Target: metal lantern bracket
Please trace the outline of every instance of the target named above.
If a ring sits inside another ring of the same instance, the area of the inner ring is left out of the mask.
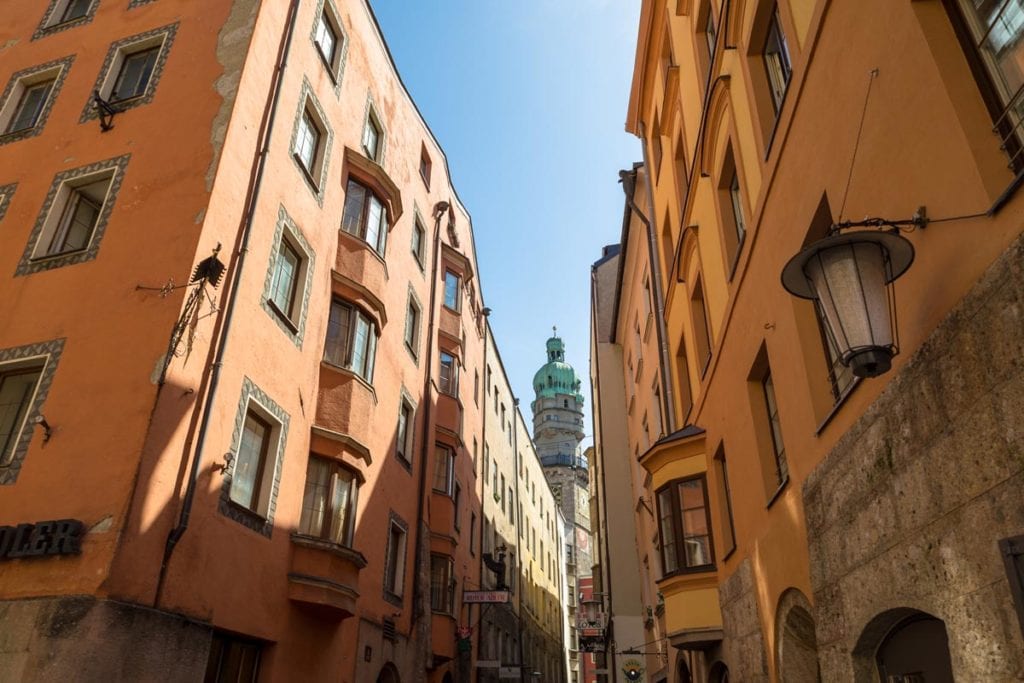
[[[908,232],[918,229],[925,229],[931,221],[928,217],[926,207],[922,205],[917,210],[912,217],[908,219],[892,220],[879,217],[866,218],[859,221],[841,221],[832,225],[828,232],[829,236],[837,234],[846,229],[866,227],[884,228],[888,227],[898,230]],[[945,221],[954,219],[941,219]],[[958,219],[968,217],[956,217]]]
[[[107,132],[113,128],[113,117],[121,111],[116,108],[101,96],[98,90],[94,90],[93,101],[98,112],[101,132]]]

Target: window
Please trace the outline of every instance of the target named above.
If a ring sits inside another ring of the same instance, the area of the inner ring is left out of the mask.
[[[713,11],[710,6],[707,9],[707,14],[704,26],[704,33],[706,45],[707,68],[709,76],[710,74],[716,49],[717,39],[717,33],[714,21]]]
[[[384,588],[386,597],[399,598],[403,595],[404,587],[407,535],[407,526],[397,516],[392,513],[389,526],[385,569],[384,576]]]
[[[998,544],[1003,557],[1013,603],[1022,632],[1024,634],[1024,535],[1009,538],[1001,539]]]
[[[297,251],[283,238],[280,242],[277,257],[275,263],[271,291],[270,302],[277,312],[290,320],[294,320],[300,269],[302,265],[302,260]]]
[[[791,62],[787,43],[782,29],[777,5],[773,10],[762,54],[766,71],[773,106],[776,116],[780,110],[791,78]]]
[[[396,452],[399,457],[407,463],[411,463],[413,451],[415,418],[415,412],[413,406],[407,399],[403,397],[400,402],[400,406],[396,434]]]
[[[20,97],[5,130],[5,134],[10,134],[34,128],[38,121],[48,101],[49,95],[55,83],[55,78],[24,86]]]
[[[479,389],[480,379],[478,371],[474,371],[474,382],[473,397],[475,405],[479,405]]]
[[[406,321],[405,324],[404,337],[405,345],[414,357],[418,356],[418,344],[420,329],[421,310],[411,291],[409,296]]]
[[[322,134],[308,110],[303,112],[300,119],[293,152],[303,169],[313,178]]]
[[[80,124],[98,118],[99,112],[92,95],[95,90],[101,98],[115,105],[121,115],[128,110],[151,102],[177,31],[177,23],[120,40],[111,45],[99,74],[79,119]]]
[[[264,497],[265,474],[273,429],[269,421],[250,408],[246,413],[238,447],[234,460],[229,495],[231,501],[259,515],[265,507],[260,503]]]
[[[455,357],[443,351],[440,354],[440,392],[453,396],[457,396],[458,388],[458,366]]]
[[[111,103],[118,103],[144,95],[152,75],[155,64],[160,51],[160,46],[153,46],[124,56],[112,90],[109,99]]]
[[[979,82],[983,98],[996,124],[995,128],[1003,142],[1003,148],[1010,157],[1012,170],[1019,173],[1024,167],[1018,130],[1024,117],[1024,101],[1019,97],[1021,88],[1024,84],[1024,70],[1021,66],[1024,53],[1024,5],[1018,0],[946,0],[951,16],[958,29],[958,34]]]
[[[262,646],[259,642],[223,633],[218,631],[213,632],[204,683],[254,683],[259,678],[259,665]]]
[[[652,150],[652,155],[656,178],[660,178],[660,172],[663,155],[663,150],[661,138],[662,136],[659,115],[656,111],[653,125],[651,131],[650,141]]]
[[[786,457],[785,448],[782,437],[781,425],[772,376],[770,370],[765,373],[761,381],[766,411],[770,428],[772,452],[774,456],[775,472],[777,479],[777,484],[781,487],[788,479],[788,468]]]
[[[454,311],[459,312],[460,296],[460,280],[459,276],[449,270],[445,270],[444,293],[444,306]]]
[[[453,577],[453,559],[443,555],[431,554],[431,611],[449,614],[454,612],[454,592],[455,581]]]
[[[362,143],[363,149],[367,156],[371,159],[378,162],[381,160],[382,142],[382,127],[377,118],[375,111],[371,105],[368,110],[362,138]]]
[[[312,33],[312,41],[318,54],[323,62],[334,85],[336,94],[340,92],[341,77],[344,65],[347,41],[337,8],[333,0],[319,0],[317,18]]]
[[[362,239],[382,257],[385,252],[386,238],[389,225],[387,210],[383,202],[368,188],[353,179],[348,179],[342,224],[344,231]]]
[[[679,571],[706,571],[714,568],[705,475],[674,481],[657,491],[657,501],[663,572],[666,576]]]
[[[0,466],[6,466],[10,464],[20,439],[27,415],[30,409],[42,371],[41,366],[33,366],[0,371]]]
[[[701,280],[699,275],[694,284],[694,288],[691,297],[691,310],[697,356],[697,364],[702,378],[710,364],[711,354],[711,345],[710,328],[707,316]]]
[[[476,516],[475,512],[471,512],[471,521],[469,533],[469,550],[471,555],[475,555],[476,551],[476,533],[475,529],[476,525]]]
[[[325,348],[324,359],[334,365],[350,370],[368,382],[372,382],[378,332],[374,321],[360,309],[345,301],[335,298],[331,304]]]
[[[459,483],[455,482],[454,488],[453,503],[454,516],[453,523],[455,531],[459,531],[461,527],[460,517],[461,487]]]
[[[714,457],[714,465],[717,484],[716,488],[720,502],[725,508],[720,520],[721,536],[723,543],[724,557],[728,557],[736,547],[734,522],[731,501],[731,493],[729,485],[724,445],[720,445]]]
[[[425,236],[426,232],[418,217],[414,221],[412,234],[411,249],[413,256],[422,271],[425,266]]]
[[[738,174],[734,168],[729,184],[729,195],[733,221],[737,237],[737,243],[741,246],[745,238],[746,228],[739,183]]]
[[[61,24],[77,20],[87,15],[92,4],[93,0],[69,0],[61,13],[60,12],[59,19],[54,23]]]
[[[314,456],[309,459],[299,527],[299,533],[320,538],[344,546],[350,546],[353,538],[354,522],[357,500],[358,484],[354,475],[351,471],[330,460]]]
[[[496,493],[501,496],[500,504],[502,513],[507,515],[511,513],[506,511],[506,502],[511,507],[511,497],[506,500],[505,494],[506,482],[505,475],[501,473],[500,477],[501,485],[497,488]]]
[[[428,190],[429,190],[431,177],[432,163],[428,152],[425,145],[421,149],[421,155],[419,171],[422,178]]]
[[[436,444],[435,449],[435,463],[433,485],[433,491],[449,496],[453,496],[454,474],[454,454],[451,448],[440,444]]]
[[[88,186],[84,186],[78,189],[70,189],[58,222],[43,256],[54,256],[70,252],[81,251],[87,247],[99,217],[103,198],[110,183],[98,181]]]

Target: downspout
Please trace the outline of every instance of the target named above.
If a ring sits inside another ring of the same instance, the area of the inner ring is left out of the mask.
[[[513,397],[514,422],[513,431],[514,467],[513,478],[515,482],[515,502],[516,506],[512,513],[515,521],[517,558],[522,556],[519,540],[522,536],[522,517],[519,512],[522,504],[520,497],[519,474],[522,466],[518,449],[518,426],[521,415],[519,409],[520,399]],[[519,669],[521,673],[525,664],[524,651],[522,604],[523,587],[517,575],[517,620],[519,635]],[[520,564],[518,559],[516,569],[518,574]]]
[[[491,336],[491,332],[488,319],[491,312],[491,308],[485,307],[481,311],[485,319],[483,359],[484,380],[485,390],[481,405],[481,449],[486,453],[486,433],[488,398],[488,381],[489,377],[487,364],[488,352]],[[479,554],[479,567],[480,587],[482,590],[484,577],[483,546],[484,520],[483,509],[487,479],[487,473],[485,469],[481,476],[481,515],[478,532],[479,540],[477,546]],[[481,643],[482,633],[478,627],[477,632],[477,647],[478,659],[482,647]],[[477,607],[479,612],[478,625],[482,620],[484,606]],[[482,671],[477,667],[475,679],[479,682]]]
[[[427,343],[425,359],[425,372],[423,392],[421,403],[425,404],[421,434],[420,483],[418,495],[417,528],[415,555],[418,572],[424,547],[423,537],[424,507],[427,486],[428,460],[430,452],[430,423],[432,411],[432,390],[433,348],[435,331],[437,285],[441,250],[440,241],[440,229],[441,219],[450,206],[448,202],[441,201],[434,204],[433,215],[435,221],[433,243],[434,255],[432,268]],[[410,624],[410,638],[416,623],[427,611],[420,608],[423,590],[418,579],[414,584],[413,617]]]
[[[237,299],[237,294],[247,252],[274,126],[285,69],[294,31],[299,0],[291,0],[284,30],[261,128],[262,146],[254,157],[251,182],[240,232],[236,242],[239,246],[232,272],[230,291],[216,342],[217,350],[214,360],[209,369],[209,385],[203,407],[202,420],[199,428],[189,476],[177,524],[168,534],[154,598],[154,607],[159,604],[171,557],[176,546],[188,529],[208,428],[217,391]],[[183,456],[187,461],[189,446],[187,441]]]
[[[612,568],[610,562],[610,553],[607,539],[603,544],[604,568],[604,575],[608,578],[602,587],[608,599],[608,624],[605,636],[605,668],[611,670],[611,682],[615,683],[617,679],[617,670],[613,651],[610,658],[608,652],[608,644],[613,643],[614,625]],[[600,491],[599,499],[605,524],[607,538],[608,515],[607,510],[607,485],[603,451],[603,438],[602,448],[599,452],[595,445],[595,454],[600,463]],[[591,303],[593,311],[597,312],[597,285],[596,268],[591,268]],[[598,357],[595,367],[597,386],[596,394],[600,392],[602,387],[600,366],[600,357]],[[599,431],[603,436],[602,418],[595,409],[594,414],[595,435]],[[596,319],[593,323],[594,327],[594,337],[600,345]],[[598,520],[598,530],[600,534],[600,520]]]
[[[675,431],[674,396],[669,371],[669,356],[664,318],[664,297],[659,263],[657,257],[656,232],[656,222],[653,215],[649,219],[634,201],[636,173],[635,169],[633,173],[622,174],[623,187],[627,202],[646,227],[651,275],[655,301],[654,306],[655,323],[660,357],[660,373],[662,390],[663,430],[666,435]],[[644,143],[645,126],[644,121],[639,121],[639,129],[644,165],[648,172],[646,185],[649,205],[653,211],[654,203],[647,149]]]

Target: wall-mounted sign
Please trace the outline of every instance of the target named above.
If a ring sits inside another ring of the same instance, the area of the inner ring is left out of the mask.
[[[34,524],[25,523],[14,526],[0,526],[0,559],[10,559],[51,555],[79,554],[81,550],[81,540],[84,533],[84,525],[80,520],[65,519],[39,522]]]
[[[465,591],[463,594],[463,603],[508,603],[510,598],[510,591]]]

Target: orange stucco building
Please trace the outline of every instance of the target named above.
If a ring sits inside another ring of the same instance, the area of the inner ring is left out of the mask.
[[[462,592],[481,586],[480,493],[476,444],[483,443],[480,401],[486,326],[470,216],[452,187],[444,155],[402,83],[367,1],[212,0],[199,6],[162,0],[52,0],[9,5],[0,32],[0,271],[0,626],[0,677],[4,680],[219,680],[470,681],[477,654],[480,605],[463,604]]]
[[[642,140],[643,160],[627,189],[627,207],[643,239],[623,230],[619,274],[596,309],[606,427],[615,437],[597,458],[633,460],[638,554],[654,568],[645,592],[662,592],[667,657],[647,665],[646,681],[834,681],[1017,680],[1023,675],[1024,581],[1020,413],[1021,179],[1020,97],[1021,11],[1015,2],[763,0],[644,0],[626,128]],[[654,348],[647,348],[642,313],[636,342],[633,318],[647,286],[644,267],[649,264]],[[661,404],[660,432],[633,411]],[[868,284],[864,249],[879,255],[876,284]],[[662,370],[654,393],[646,364],[652,359]],[[857,328],[873,336],[871,345],[852,343]],[[623,426],[613,421],[616,400],[628,417]],[[618,369],[624,389],[608,382],[606,372]],[[853,280],[835,280],[840,262]],[[643,353],[644,371],[636,371],[636,348]],[[646,378],[630,399],[634,377]]]

